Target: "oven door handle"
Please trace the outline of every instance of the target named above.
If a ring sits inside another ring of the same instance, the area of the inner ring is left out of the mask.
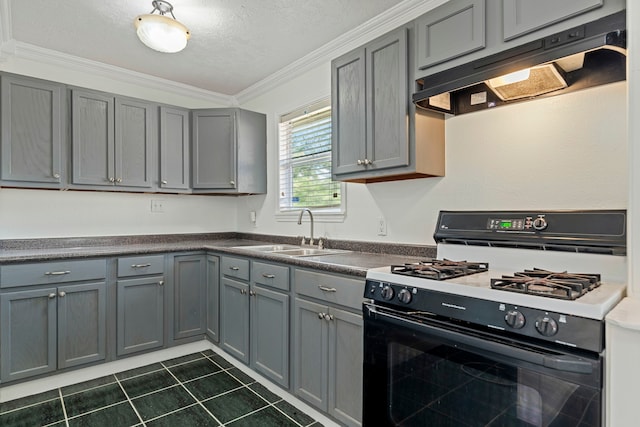
[[[595,369],[594,365],[596,362],[570,355],[546,354],[542,352],[528,350],[515,345],[507,345],[493,339],[483,338],[451,330],[439,328],[428,324],[415,321],[386,311],[379,310],[377,307],[365,304],[368,317],[379,318],[396,325],[406,328],[408,327],[417,332],[428,333],[439,338],[444,339],[453,343],[466,345],[482,351],[493,353],[504,357],[516,359],[559,371],[583,374],[592,374]]]

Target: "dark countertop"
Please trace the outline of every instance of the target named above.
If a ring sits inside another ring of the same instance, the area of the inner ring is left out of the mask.
[[[289,237],[256,235],[236,233],[212,234],[194,235],[141,236],[92,238],[48,239],[7,240],[0,241],[0,264],[6,264],[103,257],[109,257],[192,251],[205,251],[247,257],[335,273],[365,277],[367,269],[421,260],[435,256],[435,248],[426,246],[378,244],[367,242],[339,241],[328,241],[328,247],[349,250],[350,252],[317,256],[292,257],[256,251],[242,248],[242,246],[273,244],[298,244]]]

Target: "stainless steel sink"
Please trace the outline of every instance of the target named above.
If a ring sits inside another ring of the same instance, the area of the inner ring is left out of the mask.
[[[297,249],[293,249],[271,252],[274,254],[284,255],[294,257],[314,256],[325,255],[337,254],[349,252],[349,251],[333,249],[302,248]]]
[[[292,257],[316,256],[346,253],[351,251],[335,249],[329,249],[309,248],[293,245],[288,245],[284,244],[282,245],[264,245],[240,246],[234,247],[237,249],[242,249],[250,251],[254,251]]]

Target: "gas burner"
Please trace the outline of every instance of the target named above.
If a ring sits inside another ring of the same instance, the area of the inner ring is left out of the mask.
[[[534,269],[516,273],[512,276],[504,276],[499,279],[491,279],[491,287],[496,289],[548,297],[570,300],[576,299],[600,285],[600,274],[556,272],[535,268]]]
[[[487,271],[489,266],[488,263],[471,262],[463,261],[455,261],[444,259],[443,260],[433,259],[434,260],[423,261],[416,263],[409,263],[402,265],[391,266],[391,273],[415,277],[419,277],[436,280],[445,280],[457,277],[469,275]]]

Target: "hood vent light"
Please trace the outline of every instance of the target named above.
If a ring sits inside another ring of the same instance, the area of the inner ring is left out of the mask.
[[[413,96],[413,101],[418,107],[456,115],[472,112],[523,101],[540,96],[552,96],[619,81],[626,80],[626,11],[622,11],[597,21],[575,28],[443,71],[426,76],[416,80],[416,92]],[[565,40],[559,45],[554,44],[556,40]],[[579,37],[568,37],[577,33]]]

